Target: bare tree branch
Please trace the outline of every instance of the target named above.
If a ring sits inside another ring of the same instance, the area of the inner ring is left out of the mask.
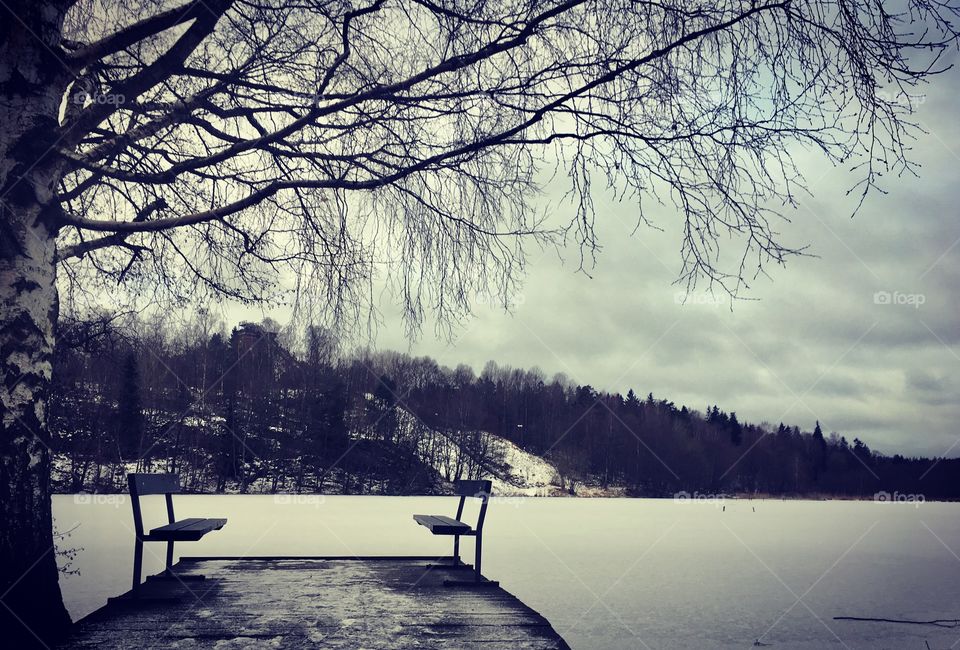
[[[67,61],[79,69],[98,60],[121,51],[145,39],[176,26],[195,19],[200,10],[208,11],[203,0],[191,0],[191,1],[141,20],[121,30],[88,45],[80,46],[68,54]]]

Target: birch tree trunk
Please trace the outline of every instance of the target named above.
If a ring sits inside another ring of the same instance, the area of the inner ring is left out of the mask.
[[[57,58],[63,7],[54,2],[34,2],[14,9],[25,23],[5,14],[0,20],[0,98],[0,374],[0,559],[0,624],[7,647],[41,647],[58,639],[70,624],[59,588],[52,523],[50,485],[51,438],[47,423],[47,407],[57,315],[55,191],[61,172],[59,157],[54,153],[61,97],[70,74]]]

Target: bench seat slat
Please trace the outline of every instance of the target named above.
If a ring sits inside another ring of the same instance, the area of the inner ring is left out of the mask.
[[[414,520],[419,524],[426,527],[435,535],[471,535],[474,531],[469,525],[454,518],[442,515],[414,515]]]
[[[167,531],[173,531],[204,521],[204,518],[186,518],[188,519],[179,520],[169,524],[155,528],[150,532]]]
[[[227,523],[227,519],[219,518],[189,518],[152,529],[146,539],[152,541],[197,541],[209,532],[221,529]]]

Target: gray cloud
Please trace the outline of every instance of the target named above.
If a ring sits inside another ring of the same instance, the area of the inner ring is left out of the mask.
[[[885,179],[886,194],[872,193],[854,218],[855,197],[845,195],[854,178],[847,170],[830,168],[814,154],[801,152],[813,196],[789,211],[780,231],[791,245],[808,245],[809,257],[796,258],[751,282],[751,287],[731,310],[729,300],[698,290],[681,305],[676,284],[681,240],[677,215],[660,205],[646,213],[663,231],[642,227],[634,233],[638,207],[598,197],[598,233],[604,248],[590,277],[558,262],[555,255],[532,256],[521,299],[512,316],[488,305],[477,305],[475,316],[461,327],[453,344],[434,337],[428,322],[422,339],[408,345],[396,309],[383,302],[385,322],[377,338],[378,346],[432,355],[448,366],[465,361],[479,371],[488,359],[518,367],[538,366],[549,375],[563,371],[574,380],[608,390],[649,392],[698,409],[716,403],[750,421],[796,424],[809,431],[819,419],[826,430],[860,438],[883,453],[957,455],[960,417],[957,377],[960,366],[960,315],[955,292],[960,283],[960,182],[960,127],[954,118],[960,107],[960,97],[950,90],[960,76],[939,77],[917,116],[930,135],[920,135],[913,148],[920,175]],[[558,188],[550,188],[546,199],[562,212]],[[566,250],[566,258],[577,260],[576,250]]]

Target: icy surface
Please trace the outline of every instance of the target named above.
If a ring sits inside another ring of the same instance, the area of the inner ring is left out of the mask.
[[[516,496],[494,500],[487,514],[483,572],[549,619],[574,649],[649,648],[749,648],[757,638],[772,648],[926,648],[949,648],[960,639],[960,629],[834,621],[836,615],[923,619],[960,617],[960,504],[728,500],[724,502],[617,499],[547,499]],[[410,519],[413,512],[452,513],[456,501],[451,497],[287,496],[184,496],[177,498],[177,516],[229,517],[228,526],[196,543],[177,545],[183,555],[387,555],[449,553],[449,539],[434,538]],[[81,574],[63,577],[64,596],[73,617],[83,616],[129,586],[133,539],[129,501],[122,495],[54,497],[57,531],[75,530],[60,545],[79,549],[74,564]],[[161,569],[163,544],[146,544],[145,573]],[[160,523],[163,499],[157,498],[144,513]],[[472,560],[472,543],[462,543],[464,559]]]

